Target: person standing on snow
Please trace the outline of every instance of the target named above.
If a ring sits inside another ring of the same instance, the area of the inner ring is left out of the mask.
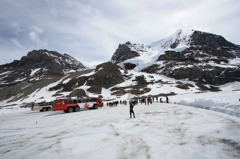
[[[135,118],[135,115],[133,109],[134,105],[132,101],[130,101],[129,105],[130,103],[130,118],[132,118],[132,113],[134,118]]]
[[[169,99],[167,95],[166,98],[166,103],[169,103]]]

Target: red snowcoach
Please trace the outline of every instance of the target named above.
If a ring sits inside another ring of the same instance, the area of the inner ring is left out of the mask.
[[[58,98],[55,102],[53,108],[54,111],[62,110],[66,113],[77,112],[84,108],[91,109],[98,109],[98,107],[102,107],[103,105],[101,98],[80,98],[82,99],[74,98],[76,99],[68,98]]]

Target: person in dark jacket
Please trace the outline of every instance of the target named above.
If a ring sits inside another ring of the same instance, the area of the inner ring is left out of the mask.
[[[167,95],[166,98],[166,103],[169,103],[169,99]]]
[[[132,101],[130,101],[129,105],[130,103],[130,118],[132,118],[132,113],[134,118],[135,118],[135,115],[133,109],[134,105]]]

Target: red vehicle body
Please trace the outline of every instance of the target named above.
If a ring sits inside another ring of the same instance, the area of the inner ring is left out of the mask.
[[[64,98],[60,98],[56,100],[55,99],[54,107],[53,105],[53,110],[56,111],[62,110],[66,113],[75,112],[81,111],[79,110],[85,108],[90,109],[98,109],[98,107],[102,107],[103,105],[102,101],[101,103],[101,98],[84,98],[78,99]]]

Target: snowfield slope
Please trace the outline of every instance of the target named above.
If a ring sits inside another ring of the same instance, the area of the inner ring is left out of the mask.
[[[0,141],[0,150],[1,158],[8,159],[21,159],[25,158],[32,159],[39,159],[46,158],[57,159],[61,158],[68,159],[80,159],[78,158],[91,159],[95,158],[102,159],[120,159],[124,158],[139,159],[144,159],[148,158],[155,159],[194,159],[203,159],[201,158],[214,159],[224,158],[231,159],[239,159],[240,155],[240,119],[219,113],[211,111],[171,104],[157,103],[150,105],[138,105],[134,107],[136,118],[129,119],[129,107],[124,105],[120,105],[116,107],[104,107],[100,109],[91,111],[81,111],[76,113],[66,114],[62,112],[32,112],[28,109],[24,109],[20,112],[1,114]]]

